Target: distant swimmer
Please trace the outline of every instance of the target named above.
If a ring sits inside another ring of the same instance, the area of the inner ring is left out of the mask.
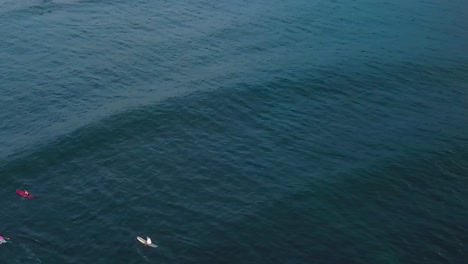
[[[148,237],[146,237],[146,240],[141,237],[140,238],[138,235],[137,240],[146,246],[149,246],[155,248],[158,246],[154,244],[153,244],[150,238]]]
[[[10,239],[7,237],[0,236],[0,244],[9,242],[10,241],[6,241]]]

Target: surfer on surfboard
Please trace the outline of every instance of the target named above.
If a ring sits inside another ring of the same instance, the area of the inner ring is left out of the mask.
[[[9,242],[10,241],[6,241],[10,239],[7,237],[0,236],[0,244]]]
[[[30,192],[25,189],[23,190],[18,189],[17,188],[16,193],[19,195],[25,198],[29,198],[29,199],[33,198],[33,196]]]
[[[155,248],[158,246],[154,244],[153,244],[150,238],[148,237],[146,237],[146,240],[141,237],[137,237],[137,240],[146,246],[149,246]]]

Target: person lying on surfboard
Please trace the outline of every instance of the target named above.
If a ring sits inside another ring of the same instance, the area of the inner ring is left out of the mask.
[[[24,190],[24,194],[26,198],[27,197],[31,194],[26,190]]]

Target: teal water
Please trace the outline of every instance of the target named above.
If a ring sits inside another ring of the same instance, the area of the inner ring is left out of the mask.
[[[467,1],[340,1],[150,1],[0,0],[0,235],[10,237],[13,243],[0,245],[0,263],[393,263],[466,263],[468,252],[468,41]],[[135,240],[136,236],[150,236],[159,248],[145,248]],[[26,201],[15,194],[16,188],[28,188],[36,197]]]

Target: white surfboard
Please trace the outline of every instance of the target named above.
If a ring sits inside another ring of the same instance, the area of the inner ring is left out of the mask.
[[[147,242],[144,238],[137,236],[137,240],[143,244],[154,248],[157,248],[158,246],[152,243],[151,240],[151,238],[148,242],[149,242],[147,245]]]

